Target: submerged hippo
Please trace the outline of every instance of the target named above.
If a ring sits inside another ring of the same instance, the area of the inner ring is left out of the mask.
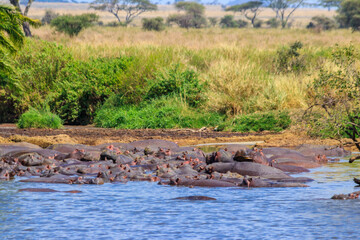
[[[179,197],[171,199],[172,200],[185,200],[198,201],[198,200],[202,201],[207,200],[205,201],[212,200],[216,200],[215,198],[204,196],[189,196],[185,197]]]

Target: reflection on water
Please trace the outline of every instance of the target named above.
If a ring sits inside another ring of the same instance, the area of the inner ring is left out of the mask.
[[[192,188],[161,186],[154,183],[142,182],[134,182],[126,184],[84,185],[40,184],[13,182],[0,182],[0,239],[331,239],[358,238],[360,231],[360,200],[337,201],[328,199],[334,194],[356,191],[352,178],[358,174],[358,164],[349,164],[343,161],[312,170],[310,173],[298,175],[315,178],[316,182],[311,183],[309,188],[226,189],[222,188]],[[57,190],[82,190],[81,194],[16,192],[19,189],[30,187],[51,188]],[[217,198],[217,201],[193,201],[171,200],[172,198],[192,195],[202,195]]]

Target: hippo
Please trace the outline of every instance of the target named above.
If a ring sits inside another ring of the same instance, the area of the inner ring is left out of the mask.
[[[343,200],[354,199],[358,199],[359,197],[359,193],[352,193],[348,194],[336,194],[331,197],[331,199],[336,200]]]
[[[249,188],[252,187],[257,187],[255,188],[262,187],[277,187],[275,188],[284,187],[307,187],[309,186],[301,183],[285,182],[275,182],[259,178],[250,178],[246,176],[245,176],[242,183],[241,182],[241,186],[245,186]]]
[[[284,172],[289,173],[296,173],[311,172],[308,169],[303,167],[291,165],[287,165],[283,164],[274,163],[273,162],[272,167],[274,167]]]
[[[306,156],[311,156],[324,155],[328,157],[330,156],[333,157],[343,157],[350,156],[351,154],[351,152],[346,150],[341,146],[317,146],[305,144],[304,144],[297,147],[296,150]]]
[[[63,191],[59,191],[47,188],[23,188],[25,189],[20,189],[17,191],[22,192],[46,192],[44,193],[56,192],[73,193],[80,193],[83,191],[75,190]]]
[[[155,139],[149,139],[151,140],[147,140],[135,141],[128,144],[129,147],[135,149],[135,148],[142,151],[146,148],[153,149],[157,150],[158,148],[175,150],[179,148],[179,146],[175,143],[170,141]]]
[[[172,200],[184,200],[199,201],[207,201],[211,200],[209,201],[218,200],[216,199],[211,197],[203,196],[188,196],[186,197],[179,197],[171,199]]]
[[[282,179],[291,178],[290,176],[286,174],[282,171],[278,169],[260,164],[251,162],[237,162],[233,163],[214,163],[210,165],[207,166],[207,171],[210,173],[214,171],[216,171],[222,173],[231,172],[235,172],[241,175],[258,176],[271,179]]]
[[[172,179],[170,180],[169,185],[181,186],[194,187],[236,187],[238,186],[234,184],[229,182],[222,181],[209,179],[205,180],[188,179],[184,178],[175,178],[177,179]]]

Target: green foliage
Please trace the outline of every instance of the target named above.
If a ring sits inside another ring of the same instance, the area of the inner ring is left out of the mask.
[[[57,129],[62,128],[62,120],[56,115],[50,112],[48,108],[42,109],[40,110],[33,108],[30,109],[23,114],[21,115],[17,124],[18,128],[38,128]]]
[[[278,28],[281,24],[281,22],[276,18],[271,18],[265,22],[270,28]]]
[[[234,16],[232,15],[225,15],[220,21],[220,26],[223,28],[243,28],[247,26],[249,24],[246,21],[242,20],[234,20]]]
[[[331,30],[335,28],[336,28],[336,23],[333,19],[323,16],[317,16],[313,17],[311,22],[307,25],[308,30],[309,29],[313,28],[321,30]]]
[[[343,1],[341,0],[320,0],[320,4],[319,5],[324,7],[327,8],[328,8],[329,12],[331,8],[334,7],[338,8],[339,7],[341,2]]]
[[[57,31],[65,33],[72,37],[77,35],[84,29],[89,27],[93,25],[94,22],[98,21],[99,17],[98,15],[94,14],[71,15],[69,15],[69,14],[67,15],[63,15],[56,18],[51,21],[51,25],[53,28],[54,26]]]
[[[211,26],[214,27],[215,27],[218,21],[219,20],[215,17],[208,17],[208,19],[210,23]]]
[[[168,16],[167,21],[168,24],[175,23],[181,27],[184,28],[201,28],[206,27],[207,23],[207,21],[204,15],[205,10],[204,6],[198,3],[194,2],[176,2],[175,7],[179,10],[185,11],[185,14],[173,14]]]
[[[356,0],[345,0],[341,2],[340,7],[338,10],[338,14],[337,19],[340,24],[340,27],[347,28],[352,27],[353,31],[360,30],[360,1]]]
[[[126,105],[119,107],[111,107],[109,103],[105,103],[103,107],[96,112],[96,116],[94,120],[97,127],[134,129],[140,129],[151,128],[155,129],[160,128],[200,128],[206,126],[213,127],[223,122],[224,116],[220,115],[217,113],[205,112],[201,112],[195,109],[189,107],[179,98],[161,97],[163,98],[155,99],[149,102],[144,102],[138,106],[134,105]],[[108,100],[113,101],[113,97]]]
[[[90,4],[90,8],[97,10],[109,12],[115,16],[117,20],[120,25],[125,26],[132,22],[134,18],[145,12],[149,11],[153,11],[157,10],[157,5],[152,3],[148,0],[95,0]],[[122,22],[118,13],[123,11],[125,14],[125,20],[126,21]]]
[[[22,45],[24,44],[25,36],[22,29],[22,25],[24,22],[28,22],[33,25],[37,25],[38,22],[24,16],[19,12],[13,8],[8,6],[0,5],[0,77],[1,75],[0,84],[0,91],[2,85],[3,87],[6,78],[8,78],[13,71],[9,58],[9,54],[13,54],[17,52]]]
[[[301,50],[303,46],[303,45],[300,41],[296,41],[291,45],[289,47],[285,46],[281,48],[277,51],[276,60],[276,64],[278,72],[299,72],[305,69],[306,66],[304,57],[300,54],[299,50]]]
[[[254,28],[258,28],[261,27],[261,21],[257,20],[256,18],[258,15],[260,11],[260,7],[264,4],[262,1],[250,1],[242,4],[234,5],[225,9],[225,11],[233,11],[234,13],[239,12],[247,19],[250,20]]]
[[[45,12],[45,14],[43,18],[42,17],[41,22],[43,25],[47,25],[50,24],[52,20],[60,16],[59,15],[59,14],[50,9],[47,9]]]
[[[354,47],[351,45],[347,47],[335,47],[331,58],[334,65],[329,69],[322,67],[318,76],[309,87],[309,108],[305,114],[306,120],[310,127],[310,132],[312,135],[325,137],[340,138],[345,136],[351,138],[360,150],[360,146],[356,138],[360,136],[360,85],[360,72],[358,68],[359,60],[359,53],[356,52]]]
[[[95,112],[112,93],[121,91],[122,83],[118,79],[121,74],[126,70],[131,63],[131,59],[123,57],[124,58],[103,58],[91,59],[88,61],[73,61],[69,63],[63,68],[59,77],[60,81],[55,87],[54,92],[50,97],[50,105],[53,110],[55,110],[66,123],[77,124],[88,124],[92,121]]]
[[[255,20],[253,26],[255,28],[261,28],[261,27],[263,23],[263,21],[259,20]]]
[[[201,84],[198,78],[198,76],[194,71],[190,70],[181,71],[178,65],[171,69],[164,72],[158,72],[155,74],[155,78],[148,82],[150,86],[145,98],[145,99],[149,99],[158,98],[162,96],[174,95],[178,96],[186,102],[191,106],[196,106],[200,104],[203,100],[202,95],[202,91],[204,91],[204,84]]]
[[[185,11],[188,14],[195,16],[201,16],[203,15],[205,11],[205,7],[203,5],[196,2],[189,2],[182,1],[175,3],[175,7],[179,10]]]
[[[290,126],[291,122],[288,112],[265,112],[263,113],[256,113],[245,115],[241,115],[236,117],[229,122],[226,128],[233,130],[231,131],[244,132],[260,132],[265,130],[278,132],[286,129]]]
[[[26,44],[16,57],[16,77],[19,79],[18,84],[21,89],[21,93],[15,95],[14,98],[22,102],[22,109],[27,109],[29,106],[43,102],[47,94],[54,88],[60,77],[62,69],[66,67],[66,65],[74,60],[70,52],[61,45],[50,42],[38,40],[28,39]]]
[[[157,18],[143,18],[142,21],[142,28],[145,30],[151,31],[152,30],[157,31],[161,31],[165,29],[164,19],[160,17],[155,17]]]

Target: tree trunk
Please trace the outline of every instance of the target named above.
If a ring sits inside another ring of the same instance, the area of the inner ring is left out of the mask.
[[[10,0],[10,2],[16,9],[18,11],[25,16],[26,16],[28,12],[32,2],[33,2],[33,0],[29,0],[29,1],[26,7],[26,14],[24,14],[22,13],[20,5],[19,0]],[[26,37],[32,37],[32,36],[29,23],[25,22],[23,24],[23,29]]]
[[[24,22],[23,25],[23,29],[26,37],[32,37],[32,32],[31,34],[30,26],[28,22]]]

